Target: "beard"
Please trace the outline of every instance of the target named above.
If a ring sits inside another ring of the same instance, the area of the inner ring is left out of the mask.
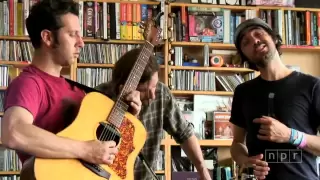
[[[261,55],[258,54],[259,57],[257,57],[253,58],[250,62],[255,64],[258,67],[262,68],[266,68],[266,67],[273,58],[275,54],[276,49],[275,48],[270,46],[268,43],[262,42],[262,43],[255,45],[254,49],[255,48],[257,47],[255,46],[258,46],[262,44],[266,46],[265,48],[269,49],[266,51],[268,52],[259,52],[261,53],[265,53]]]

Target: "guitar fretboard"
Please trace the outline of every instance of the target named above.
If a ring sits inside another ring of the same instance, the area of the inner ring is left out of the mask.
[[[128,109],[129,106],[123,100],[124,96],[133,90],[136,90],[142,75],[151,55],[152,55],[154,46],[149,42],[147,40],[146,42],[142,48],[137,60],[134,65],[120,94],[113,108],[110,113],[109,122],[118,128],[119,128],[122,122],[125,113]]]

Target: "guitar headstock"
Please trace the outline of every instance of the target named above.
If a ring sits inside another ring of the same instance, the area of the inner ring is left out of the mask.
[[[146,22],[141,22],[140,24],[140,28],[143,29],[143,32],[142,32],[144,39],[154,45],[158,45],[161,39],[161,34],[162,30],[161,28],[157,26],[157,22],[159,19],[164,13],[163,12],[159,12],[157,16],[151,19],[150,19]]]

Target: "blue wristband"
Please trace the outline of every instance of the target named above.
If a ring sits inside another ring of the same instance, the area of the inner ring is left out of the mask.
[[[301,132],[294,129],[291,129],[291,133],[290,140],[289,142],[294,145],[297,146],[299,146],[301,143],[303,139],[304,134]]]
[[[291,133],[289,141],[289,143],[293,144],[294,143],[294,139],[296,135],[296,130],[295,130],[291,128]]]

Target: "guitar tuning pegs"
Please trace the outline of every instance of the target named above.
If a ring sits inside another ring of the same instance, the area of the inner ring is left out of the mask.
[[[171,66],[174,65],[174,64],[172,60],[171,60],[167,63]]]
[[[142,29],[146,28],[145,27],[145,23],[146,22],[142,21],[139,23],[139,27]]]
[[[174,88],[174,86],[173,85],[169,85],[169,87],[172,91]]]
[[[173,31],[173,27],[171,26],[169,26],[168,29],[168,31]]]
[[[169,49],[169,53],[172,54],[174,54],[174,49]]]
[[[143,33],[144,31],[141,29],[138,30],[139,33]]]
[[[174,38],[170,37],[169,40],[169,42],[173,42],[174,40]]]
[[[171,18],[172,18],[176,17],[175,13],[172,13],[172,12],[167,15]]]

